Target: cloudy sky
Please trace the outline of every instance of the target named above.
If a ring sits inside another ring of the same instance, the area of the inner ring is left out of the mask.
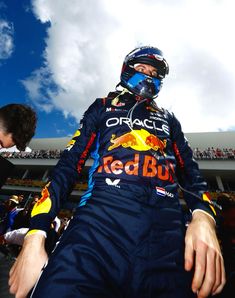
[[[235,24],[234,11],[235,5],[233,0],[71,0],[38,0],[0,1],[0,93],[1,105],[12,102],[23,102],[32,105],[37,111],[39,120],[36,137],[61,137],[73,134],[83,113],[96,97],[102,97],[115,88],[118,81],[123,60],[126,54],[138,45],[155,45],[163,51],[170,66],[170,72],[157,99],[159,105],[173,111],[180,121],[185,132],[198,132],[235,130],[235,44],[233,40]]]

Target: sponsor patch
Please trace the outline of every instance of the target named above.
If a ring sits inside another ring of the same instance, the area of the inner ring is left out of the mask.
[[[137,118],[132,121],[127,117],[123,117],[117,118],[119,117],[112,117],[114,118],[109,118],[106,122],[106,127],[113,127],[121,125],[126,124],[129,126],[136,126],[134,125],[140,126],[147,129],[153,129],[162,133],[163,132],[168,135],[170,134],[170,129],[168,125],[166,124],[162,124],[161,127],[158,127],[157,123],[155,121],[148,119],[143,119],[145,120],[139,119]]]
[[[106,178],[105,181],[108,185],[113,186],[119,188],[120,188],[120,185],[118,185],[120,181],[120,179],[116,179],[112,181],[110,178]]]

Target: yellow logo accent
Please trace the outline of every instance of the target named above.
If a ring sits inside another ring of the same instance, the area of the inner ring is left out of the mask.
[[[42,197],[40,199],[34,206],[31,213],[31,217],[33,217],[39,214],[48,213],[49,213],[50,209],[51,209],[52,203],[50,198],[50,194],[48,190],[48,185],[49,187],[50,181],[44,188],[42,191]]]
[[[112,106],[118,107],[125,106],[125,103],[120,102],[119,100],[119,96],[115,98],[114,98],[111,103]]]
[[[41,231],[43,230],[32,229],[34,230],[30,230],[26,235],[28,236],[29,235],[40,233],[40,234],[45,232]]]
[[[66,147],[69,151],[71,148],[72,148],[76,141],[75,138],[79,136],[80,136],[81,132],[80,134],[80,130],[77,130],[70,141],[69,142]]]
[[[77,130],[73,136],[72,138],[74,138],[80,136],[81,132],[80,134],[80,130]]]
[[[207,193],[203,193],[203,197],[202,195],[203,201],[207,201],[207,202],[211,203],[211,200],[209,198]],[[210,207],[214,214],[215,216],[217,214],[213,206],[210,204]]]
[[[71,139],[67,145],[66,148],[68,148],[74,145],[75,144],[75,140],[73,139]]]

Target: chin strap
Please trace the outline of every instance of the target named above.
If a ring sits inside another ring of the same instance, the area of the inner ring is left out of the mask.
[[[134,93],[125,87],[122,86],[121,82],[119,82],[116,86],[116,91],[121,92],[116,98],[118,98],[120,96],[126,94],[124,93],[129,93],[129,94],[134,96],[136,100],[137,101],[139,102],[143,100],[146,100],[146,98],[142,97],[141,96]],[[121,90],[120,90],[117,88],[121,87]]]

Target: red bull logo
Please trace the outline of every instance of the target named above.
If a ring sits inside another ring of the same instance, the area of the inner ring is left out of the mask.
[[[140,159],[140,154],[136,153],[138,154],[134,154],[134,158],[125,162],[118,160],[114,160],[113,156],[109,156],[103,157],[102,163],[99,167],[97,171],[98,173],[102,173],[120,175],[124,174],[138,176],[148,177],[152,178],[156,177],[162,180],[166,181],[174,182],[174,180],[171,173],[175,171],[172,164],[166,165],[158,164],[157,160],[153,156],[149,155],[144,155],[142,162]]]
[[[104,157],[103,158],[102,166],[101,164],[96,172],[101,173],[120,175],[123,174],[139,176],[150,177],[157,177],[162,180],[167,180],[174,183],[174,180],[171,173],[175,171],[172,164],[166,165],[158,164],[157,160],[154,156],[150,155],[146,155],[142,157],[139,153],[134,154],[134,159],[124,162],[120,160],[114,160],[112,155]],[[113,134],[110,141],[112,144],[108,147],[108,151],[112,150],[119,147],[127,148],[131,148],[137,151],[147,151],[151,149],[155,151],[160,151],[164,156],[164,149],[166,148],[167,142],[166,140],[161,140],[156,136],[150,133],[144,129],[138,130],[133,130],[118,137]]]
[[[155,151],[160,151],[163,155],[164,153],[164,149],[166,148],[167,142],[166,140],[162,140],[160,139],[156,136],[143,129],[139,130],[133,130],[118,137],[115,136],[117,135],[112,135],[110,142],[112,143],[112,145],[108,147],[108,151],[110,151],[121,146],[124,148],[131,148],[137,151],[147,151],[151,149]]]

